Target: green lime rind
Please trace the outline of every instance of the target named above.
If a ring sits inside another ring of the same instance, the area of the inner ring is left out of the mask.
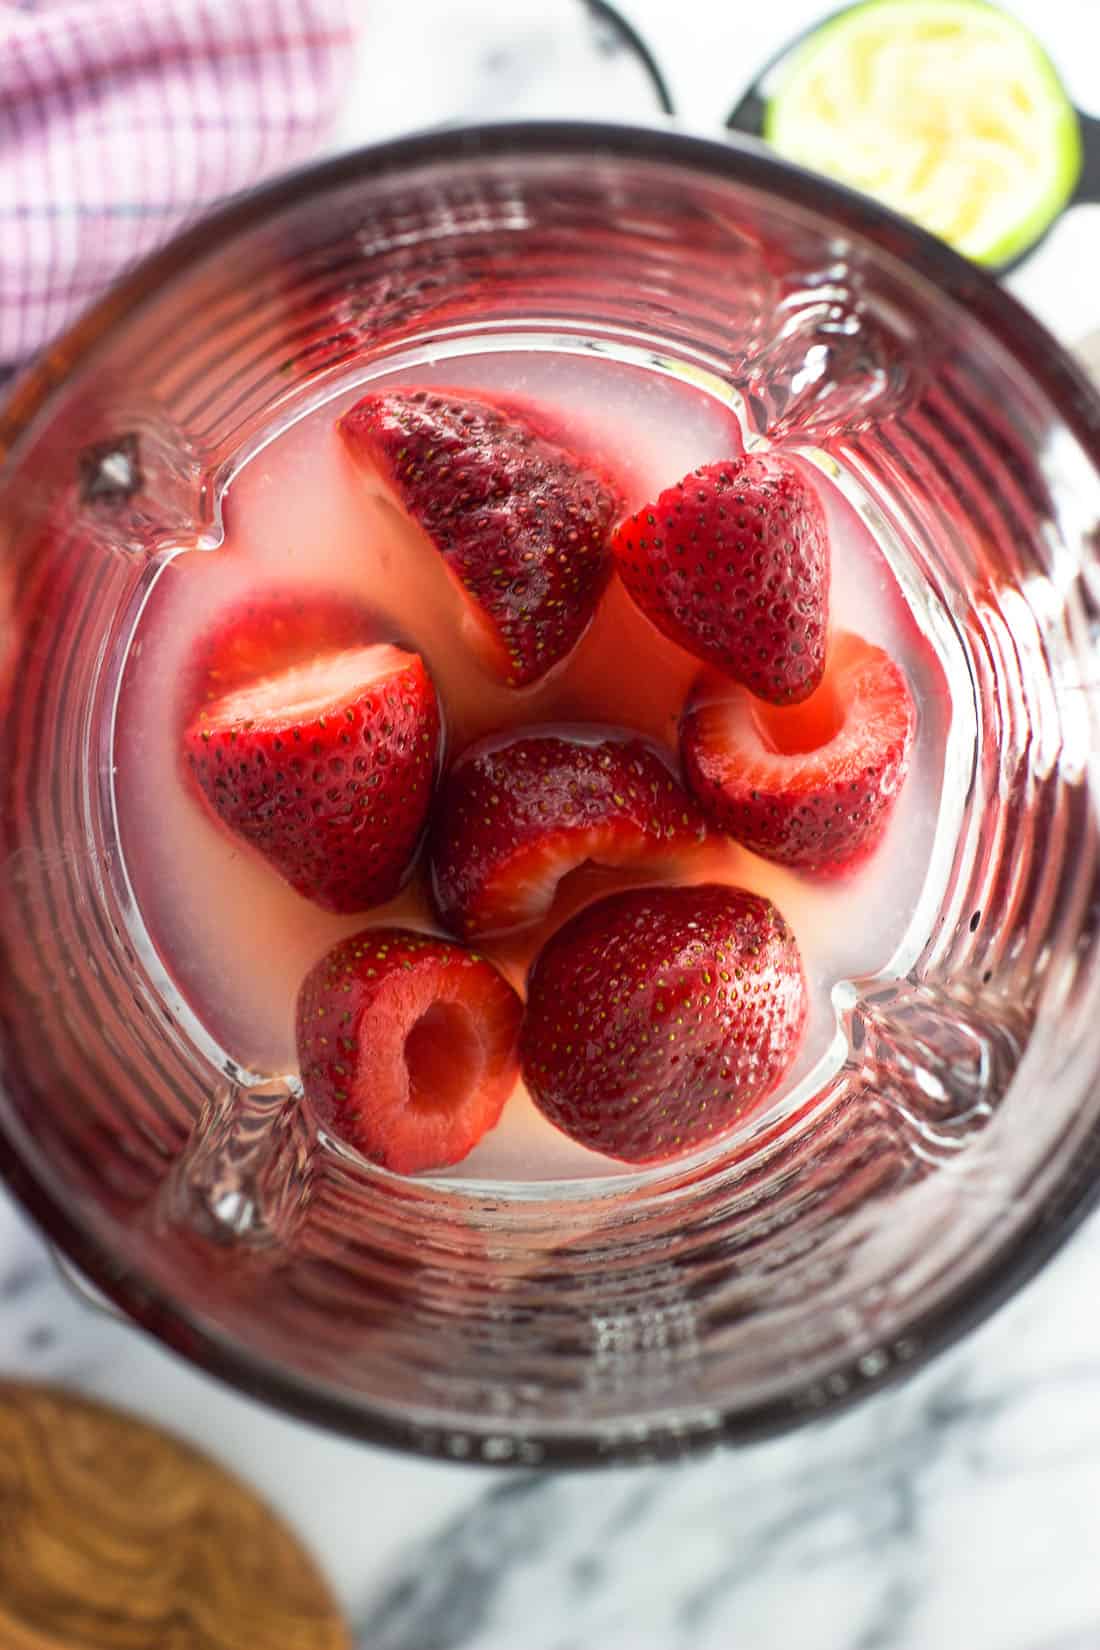
[[[831,55],[848,47],[855,53],[861,39],[867,39],[869,24],[878,24],[882,13],[892,11],[899,15],[899,27],[945,24],[966,30],[969,21],[980,14],[987,35],[989,19],[997,19],[995,34],[1018,64],[1025,64],[1032,111],[1030,118],[1021,117],[1020,125],[1045,153],[1045,165],[1040,179],[1020,178],[1022,198],[1018,214],[1006,222],[1003,211],[996,231],[983,241],[981,232],[958,239],[940,234],[974,261],[990,268],[1005,266],[1034,244],[1058,217],[1074,194],[1084,160],[1079,118],[1048,55],[1025,26],[985,0],[863,0],[822,25],[797,48],[779,69],[780,83],[765,105],[763,137],[786,157],[857,188],[864,187],[840,167],[816,165],[809,150],[807,124],[802,111],[812,78]],[[907,210],[904,200],[893,199],[886,202],[936,233],[941,233],[916,210]]]

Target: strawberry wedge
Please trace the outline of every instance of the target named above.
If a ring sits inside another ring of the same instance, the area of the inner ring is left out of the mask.
[[[820,500],[795,466],[778,454],[750,454],[696,470],[616,528],[610,542],[618,573],[632,599],[663,634],[765,700],[790,705],[807,698],[820,681],[824,666],[830,562],[825,516]]]
[[[319,657],[238,689],[200,709],[184,733],[184,758],[205,801],[221,824],[262,855],[293,888],[319,906],[338,913],[363,910],[393,897],[410,869],[425,826],[437,763],[441,723],[434,688],[420,657],[388,644],[375,644]]]
[[[488,668],[512,687],[536,682],[573,650],[591,620],[609,574],[607,536],[619,506],[615,487],[576,455],[546,437],[517,411],[459,391],[392,388],[362,398],[340,421],[341,436],[355,461],[373,471],[432,543],[475,614]]]

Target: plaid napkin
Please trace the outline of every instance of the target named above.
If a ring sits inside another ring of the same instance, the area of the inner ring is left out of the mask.
[[[357,0],[0,0],[0,372],[38,349],[122,269],[215,201],[313,152],[334,114],[350,60]]]

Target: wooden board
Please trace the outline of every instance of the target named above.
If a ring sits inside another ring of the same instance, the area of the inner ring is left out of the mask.
[[[62,1391],[0,1381],[0,1645],[5,1650],[350,1650],[350,1635],[316,1566],[287,1527],[250,1490],[196,1451],[142,1422]]]

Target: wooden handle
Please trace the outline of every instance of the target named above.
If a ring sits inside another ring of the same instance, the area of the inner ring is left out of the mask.
[[[60,1391],[0,1382],[0,1643],[4,1650],[350,1650],[350,1635],[315,1565],[285,1525],[249,1490],[197,1452],[143,1423]]]

